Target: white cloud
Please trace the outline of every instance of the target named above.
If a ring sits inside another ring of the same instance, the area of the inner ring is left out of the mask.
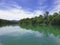
[[[39,16],[42,12],[38,10],[34,11],[35,12],[31,12],[21,9],[23,8],[19,9],[17,8],[13,8],[9,10],[0,10],[0,18],[12,20],[17,20],[25,18],[30,18],[35,16]]]
[[[60,0],[55,0],[54,3],[52,10],[50,11],[51,13],[58,12],[60,11]]]
[[[38,16],[42,13],[40,10],[37,10],[33,12],[30,12],[24,9],[20,6],[17,5],[16,2],[11,3],[13,2],[9,3],[10,2],[7,3],[3,0],[0,4],[1,7],[7,8],[7,10],[0,10],[0,20],[2,18],[3,19],[14,20],[18,20],[24,18],[29,18],[33,17]],[[14,7],[14,8],[13,9],[13,7]]]

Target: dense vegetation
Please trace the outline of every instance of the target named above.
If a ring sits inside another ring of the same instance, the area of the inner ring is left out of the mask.
[[[57,12],[51,15],[50,16],[49,12],[47,12],[43,15],[41,15],[37,17],[31,18],[27,18],[20,20],[20,22],[19,23],[21,28],[24,28],[29,30],[30,29],[31,30],[38,31],[42,33],[42,32],[46,34],[46,35],[53,34],[56,36],[59,36],[60,38],[59,34],[60,36],[60,13],[57,13]]]
[[[28,18],[22,19],[19,21],[19,25],[22,26],[30,25],[33,26],[46,25],[60,25],[60,13],[55,13],[51,15],[50,15],[48,11],[43,15],[41,15],[37,17],[37,16],[33,18]],[[2,25],[6,25],[15,24],[18,22],[11,21],[0,19],[0,26]]]
[[[51,15],[50,15],[48,11],[43,15],[41,15],[37,17],[31,18],[27,18],[20,20],[19,24],[21,25],[19,26],[28,25],[33,25],[31,26],[40,25],[60,25],[60,13],[57,13],[57,12]]]

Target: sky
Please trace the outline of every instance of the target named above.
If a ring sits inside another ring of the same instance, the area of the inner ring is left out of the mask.
[[[55,12],[59,12],[60,10],[60,0],[0,0],[0,19],[13,20],[19,20],[25,18],[31,18],[37,16],[41,15],[39,14],[44,14],[44,12],[49,11],[50,13],[51,14]]]

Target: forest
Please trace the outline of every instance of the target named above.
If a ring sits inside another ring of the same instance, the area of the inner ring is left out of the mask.
[[[52,13],[54,14],[49,14],[49,12],[47,10],[44,15],[40,15],[33,18],[28,18],[22,19],[19,21],[19,25],[23,25],[21,26],[26,25],[31,25],[33,26],[38,25],[60,25],[60,12],[56,13],[58,12]]]
[[[33,26],[37,25],[35,26],[44,25],[60,25],[60,12],[57,13],[56,11],[53,15],[52,13],[52,15],[48,13],[50,12],[46,11],[44,15],[40,15],[32,18],[26,18],[22,19],[19,21],[13,21],[12,19],[12,21],[0,19],[0,26],[3,25],[4,25],[17,24],[18,22],[18,25],[23,26],[32,25]]]

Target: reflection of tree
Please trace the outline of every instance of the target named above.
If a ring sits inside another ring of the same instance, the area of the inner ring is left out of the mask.
[[[55,36],[59,36],[60,38],[60,26],[50,26],[52,25],[48,26],[47,25],[43,26],[42,25],[40,26],[36,26],[29,25],[25,26],[21,26],[19,27],[24,28],[29,30],[30,29],[36,31],[38,31],[47,35],[46,36],[50,35],[48,34],[54,34]]]

